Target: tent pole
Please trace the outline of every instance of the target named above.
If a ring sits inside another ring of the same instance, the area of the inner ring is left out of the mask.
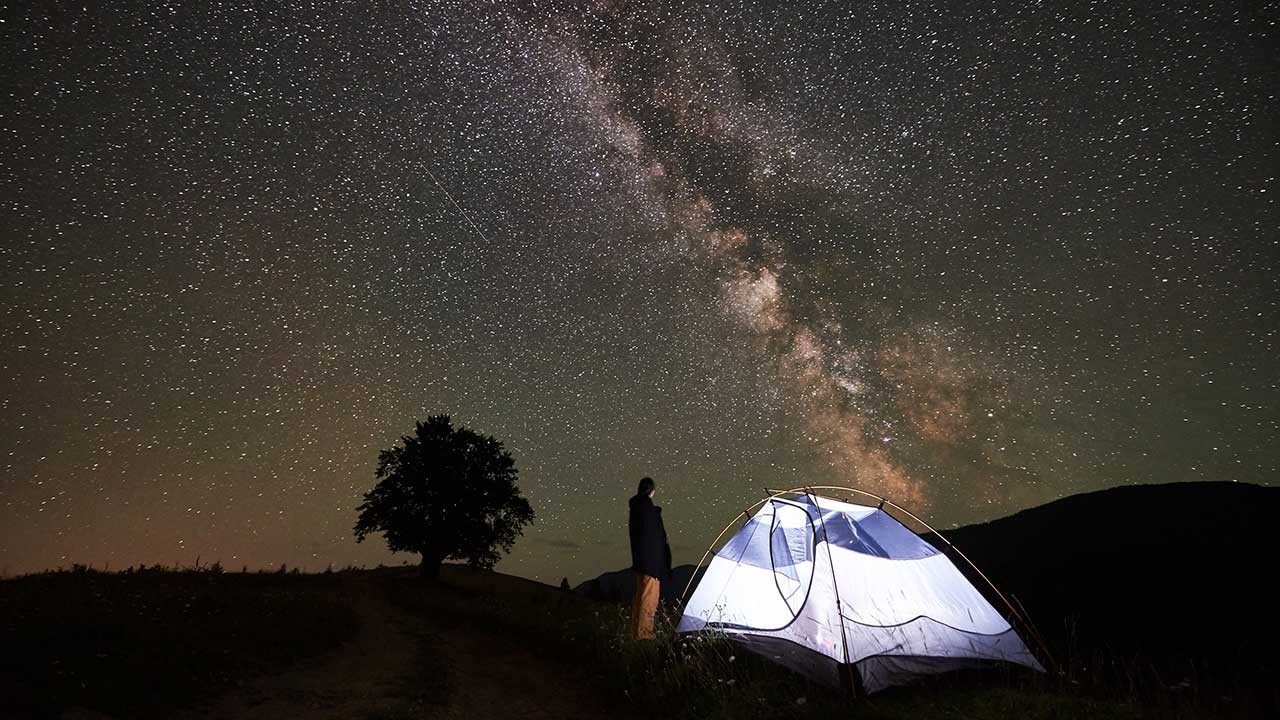
[[[855,671],[849,660],[848,640],[844,622],[843,613],[833,559],[830,548],[830,544],[825,526],[825,520],[815,495],[810,488],[806,488],[805,493],[811,500],[818,515],[823,533],[823,542],[827,552],[832,579],[836,603],[837,617],[840,626],[842,641],[844,665],[849,674],[849,691],[852,696],[855,692],[856,685],[853,675]]]
[[[814,489],[842,490],[856,493],[873,498],[898,510],[911,518],[937,536],[961,557],[987,584],[1006,606],[1012,614],[1030,633],[1052,666],[1057,666],[1056,662],[1036,628],[1030,624],[986,575],[956,546],[940,532],[908,510],[887,499],[869,492],[850,487],[821,485],[823,486],[802,487],[784,491],[775,491],[773,497],[787,493],[808,494]]]
[[[716,537],[708,547],[699,561],[689,579],[680,597],[678,605],[681,611],[683,611],[686,597],[699,569],[700,569],[715,546],[727,531],[737,522],[739,517],[746,517],[749,521],[751,511],[770,499],[772,496],[760,500],[753,504],[728,523]]]
[[[721,531],[707,548],[686,585],[680,597],[679,606],[683,608],[685,599],[697,573],[723,535],[739,520],[737,515]],[[750,519],[750,513],[766,502],[785,494],[799,492],[803,488],[795,488],[791,490],[772,490],[765,488],[767,496],[757,501],[742,511],[741,515]]]
[[[742,516],[750,517],[750,512],[764,503],[785,494],[804,494],[813,497],[813,490],[837,490],[855,493],[875,499],[880,502],[880,508],[887,504],[903,513],[936,535],[952,549],[978,574],[997,595],[1017,620],[1028,630],[1039,646],[1049,664],[1056,667],[1057,663],[1037,629],[1017,611],[1015,607],[985,574],[957,547],[937,530],[913,513],[881,496],[852,487],[820,485],[821,486],[803,486],[785,490],[777,490],[765,489],[768,496],[754,503],[742,512]],[[686,597],[699,570],[715,546],[732,525],[738,521],[737,515],[724,528],[711,543],[695,568],[680,597],[679,606],[683,612]],[[847,666],[848,652],[847,641],[845,637],[843,618],[840,614],[842,637],[845,645],[844,650]],[[838,616],[839,610],[838,588],[836,588]],[[832,563],[833,587],[835,583],[833,563]],[[829,564],[831,555],[828,545]],[[825,522],[823,522],[823,531],[825,536]]]

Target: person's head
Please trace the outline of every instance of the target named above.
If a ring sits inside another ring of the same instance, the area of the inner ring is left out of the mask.
[[[656,484],[652,478],[646,476],[640,480],[638,487],[637,493],[639,496],[652,497],[656,489]]]

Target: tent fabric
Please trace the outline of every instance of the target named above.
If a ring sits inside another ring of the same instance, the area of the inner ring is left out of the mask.
[[[684,608],[677,632],[688,633],[709,630],[726,634],[749,649],[819,681],[838,686],[842,667],[852,664],[865,691],[872,692],[925,675],[999,660],[1044,670],[1005,618],[983,597],[944,554],[882,510],[813,495],[771,498],[715,553]]]

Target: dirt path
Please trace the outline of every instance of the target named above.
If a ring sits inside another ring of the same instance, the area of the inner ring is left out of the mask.
[[[442,636],[444,652],[450,661],[450,701],[448,709],[435,716],[449,718],[516,718],[532,720],[617,718],[626,716],[592,690],[591,678],[584,675],[583,670],[540,655],[535,650],[497,633],[465,625],[450,625]]]
[[[216,699],[213,704],[181,716],[192,720],[207,718],[361,718],[378,716],[390,708],[385,698],[397,687],[397,681],[408,672],[416,653],[416,641],[410,619],[395,611],[386,600],[378,583],[362,579],[344,580],[344,588],[350,595],[361,625],[354,637],[334,652],[300,661],[281,673],[256,678]]]
[[[593,718],[618,716],[617,709],[609,707],[591,689],[580,669],[540,655],[533,649],[499,633],[444,617],[429,623],[398,608],[387,599],[383,584],[375,579],[352,578],[345,582],[361,625],[355,636],[337,651],[299,662],[279,674],[260,677],[215,699],[213,703],[179,716],[186,720],[310,718],[356,720],[427,718]]]

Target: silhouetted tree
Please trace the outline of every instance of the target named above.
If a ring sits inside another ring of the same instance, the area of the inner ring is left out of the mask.
[[[481,569],[490,569],[504,553],[508,553],[525,526],[533,521],[534,513],[529,503],[520,495],[514,461],[499,441],[461,426],[453,428],[448,415],[430,416],[425,423],[415,422],[415,435],[401,437],[402,444],[381,452],[375,476],[379,481],[357,509],[360,514],[354,529],[358,543],[371,533],[382,531],[391,551],[421,553],[421,572],[424,577],[436,577],[444,559],[459,559]]]

